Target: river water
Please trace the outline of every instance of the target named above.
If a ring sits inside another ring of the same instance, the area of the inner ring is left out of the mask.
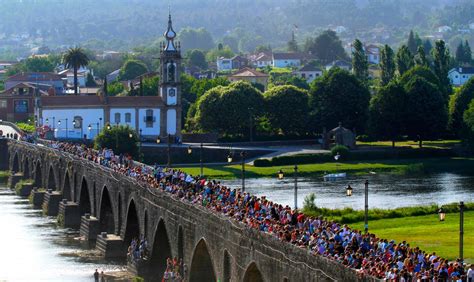
[[[474,202],[474,176],[465,176],[449,173],[441,173],[422,177],[418,176],[414,177],[387,174],[381,175],[370,175],[366,177],[355,176],[336,181],[325,182],[321,179],[298,178],[298,208],[303,206],[304,197],[311,193],[316,194],[316,205],[320,207],[335,208],[351,207],[355,209],[364,209],[364,181],[369,179],[369,208],[385,208],[383,209],[418,205],[443,204],[462,201],[469,202]],[[283,181],[276,178],[246,179],[246,190],[258,196],[265,195],[269,199],[280,204],[294,206],[294,179],[292,175],[288,175]],[[241,187],[241,180],[222,181],[232,187]],[[345,197],[345,189],[349,183],[353,189],[353,197]]]
[[[6,188],[4,184],[0,183],[0,260],[0,281],[94,281],[93,276],[95,269],[106,272],[123,270],[124,265],[119,263],[111,263],[99,260],[85,260],[78,257],[71,257],[70,254],[88,252],[76,238],[78,233],[56,227],[56,218],[43,217],[40,211],[32,209],[26,200],[16,196],[13,192]]]

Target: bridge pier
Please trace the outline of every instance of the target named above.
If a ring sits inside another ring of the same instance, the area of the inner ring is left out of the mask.
[[[47,216],[57,216],[59,211],[59,204],[62,198],[62,194],[59,192],[48,190],[44,195],[43,206],[42,204],[43,209],[43,213]]]
[[[11,174],[8,179],[8,187],[13,190],[18,182],[22,180],[24,176],[23,173],[17,172]]]
[[[74,202],[67,201],[67,199],[64,199],[60,202],[59,207],[58,218],[58,222],[60,226],[66,228],[79,229],[81,225],[81,221],[80,210],[79,205]]]
[[[127,252],[126,247],[124,247],[123,239],[119,236],[111,234],[107,234],[106,232],[102,232],[97,238],[96,244],[96,248],[101,252],[106,259],[111,258],[119,259],[123,259],[127,257]]]
[[[31,192],[30,198],[30,202],[33,206],[34,208],[38,209],[42,208],[42,205],[44,200],[44,196],[46,192],[43,190],[40,191],[36,186]]]
[[[86,214],[80,218],[80,234],[85,240],[86,241],[90,243],[95,243],[96,240],[100,232],[100,224],[99,220],[95,217],[90,216],[90,214]]]
[[[24,197],[28,197],[33,189],[33,183],[23,183],[19,189],[15,189],[18,196]]]

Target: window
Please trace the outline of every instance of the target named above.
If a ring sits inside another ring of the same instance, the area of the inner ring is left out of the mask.
[[[81,116],[75,116],[73,122],[73,126],[75,129],[79,129],[82,128],[82,124],[83,120]]]
[[[15,100],[14,103],[14,112],[17,113],[28,113],[28,101],[26,100]]]
[[[301,76],[302,78],[306,78],[306,74],[304,73],[302,73]]]
[[[153,118],[153,110],[149,109],[147,111],[146,109],[146,113],[145,120],[147,129],[148,128],[152,128],[153,126],[154,119]]]
[[[114,118],[115,123],[118,124],[120,123],[121,115],[120,113],[115,113]]]
[[[0,108],[7,108],[7,101],[5,100],[0,100]]]
[[[126,113],[125,116],[125,122],[127,123],[131,123],[131,113]]]

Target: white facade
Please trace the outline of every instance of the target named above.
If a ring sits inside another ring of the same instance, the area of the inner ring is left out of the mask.
[[[175,135],[176,133],[176,121],[177,123],[176,116],[176,110],[174,109],[169,109],[167,112],[167,134]]]
[[[78,108],[70,108],[66,109],[44,109],[40,114],[42,118],[41,120],[43,125],[48,126],[54,130],[54,136],[57,138],[66,138],[79,139],[86,135],[86,139],[93,139],[104,126],[104,110],[101,108],[84,109]],[[76,125],[72,124],[76,119]],[[89,125],[91,126],[91,130],[88,129]]]
[[[145,109],[139,109],[138,112],[138,118],[139,129],[142,129],[142,136],[150,135],[159,136],[161,128],[160,127],[160,108],[149,108]]]
[[[322,75],[323,74],[322,70],[316,70],[314,71],[296,71],[295,74],[299,77],[305,79],[307,83],[309,83],[311,82]]]
[[[463,71],[463,68],[453,68],[448,72],[448,76],[451,82],[454,86],[461,86],[465,84],[470,78],[474,76],[474,72],[473,71],[467,72]]]
[[[117,124],[121,125],[128,126],[133,129],[137,128],[136,127],[136,110],[133,108],[112,108],[110,109],[110,113],[109,120],[111,125],[115,125]]]
[[[232,59],[224,58],[222,57],[217,59],[217,67],[218,71],[228,71],[232,70]]]
[[[273,67],[283,68],[290,67],[297,67],[301,65],[301,60],[299,59],[274,59],[273,62]]]

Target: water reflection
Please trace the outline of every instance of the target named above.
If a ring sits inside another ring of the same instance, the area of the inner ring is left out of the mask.
[[[0,224],[1,228],[0,237],[2,244],[2,249],[0,253],[0,281],[93,281],[92,274],[96,268],[106,271],[114,271],[123,270],[123,264],[117,263],[110,263],[100,260],[88,261],[77,257],[76,253],[85,251],[80,247],[80,242],[74,239],[78,234],[69,230],[56,228],[55,218],[41,217],[41,211],[31,209],[27,201],[16,196],[0,184]]]
[[[474,176],[465,176],[449,173],[443,173],[421,177],[415,177],[392,175],[370,175],[366,177],[350,177],[346,179],[332,182],[325,182],[321,179],[299,178],[298,183],[298,206],[302,208],[304,197],[311,193],[315,193],[317,206],[331,208],[338,208],[351,207],[355,209],[363,209],[364,203],[364,180],[369,179],[369,208],[393,208],[407,206],[434,204],[442,204],[461,201],[474,202]],[[292,176],[279,181],[276,177],[263,179],[246,179],[246,190],[258,196],[266,195],[271,200],[281,204],[294,206],[294,182]],[[354,188],[352,197],[345,197],[345,189],[349,183]],[[232,187],[240,187],[241,180],[222,181]]]

